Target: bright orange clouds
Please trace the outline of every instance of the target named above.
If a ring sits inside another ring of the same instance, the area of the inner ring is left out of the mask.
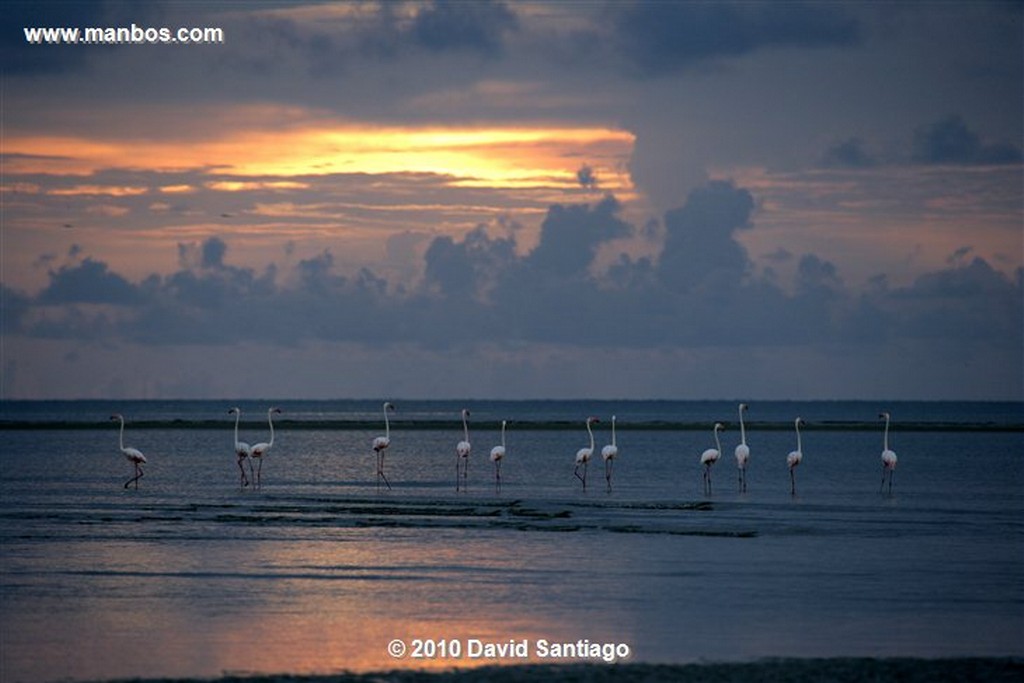
[[[543,187],[570,187],[576,184],[575,171],[583,164],[589,165],[601,180],[603,189],[617,193],[631,189],[625,163],[631,154],[635,138],[630,132],[602,127],[551,127],[543,125],[508,127],[394,127],[320,122],[274,130],[254,128],[230,130],[214,138],[124,141],[60,136],[9,135],[6,145],[10,153],[20,155],[8,170],[12,173],[51,173],[89,175],[103,169],[125,169],[169,172],[205,168],[223,175],[254,177],[282,177],[352,173],[378,174],[427,173],[451,177],[452,183],[499,189],[528,186]],[[210,189],[230,191],[247,188],[247,181],[210,184]]]

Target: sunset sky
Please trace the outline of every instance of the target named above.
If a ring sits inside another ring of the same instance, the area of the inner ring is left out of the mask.
[[[0,238],[0,398],[435,398],[1024,399],[1024,47],[1021,2],[625,3],[597,2],[321,2],[7,3],[2,18],[2,234]],[[205,45],[28,45],[24,27],[132,26],[223,28],[224,43]]]

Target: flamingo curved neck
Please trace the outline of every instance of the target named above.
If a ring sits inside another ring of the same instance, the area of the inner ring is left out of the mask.
[[[237,450],[239,442],[238,435],[239,431],[240,411],[236,411],[236,421],[234,431],[234,439],[236,448]]]
[[[801,440],[800,429],[800,424],[799,419],[795,424],[797,439],[797,451],[802,452]]]
[[[124,450],[125,448],[123,444],[123,435],[125,424],[123,417],[119,417],[120,422],[119,445],[120,450]]]
[[[590,438],[590,446],[591,452],[595,446],[593,434],[591,428],[591,422],[589,419],[586,423],[586,427]]]
[[[742,407],[739,411],[739,417],[741,432],[741,443],[746,446],[745,429],[743,417],[743,412]]]
[[[616,447],[616,420],[613,415],[612,422],[612,445]]]
[[[721,452],[721,449],[719,437],[719,429],[716,428],[714,431],[714,435],[716,444],[716,447],[719,452]]]
[[[504,420],[502,423],[502,431],[501,435],[502,443],[502,448],[505,448],[506,444],[505,434],[506,428],[506,423]]]
[[[385,438],[389,439],[390,432],[389,431],[389,422],[388,415],[387,404],[385,404],[384,411],[384,416],[386,429],[386,433]]]
[[[890,419],[888,414],[885,419],[886,420],[884,436],[884,450],[889,450],[888,441],[888,435]]]
[[[270,439],[268,444],[268,448],[272,446],[274,441],[274,431],[272,418],[273,412],[273,408],[268,411],[268,422],[270,430]]]
[[[464,428],[464,440],[468,443],[469,441],[468,426],[465,412],[463,412],[462,417],[463,424]]]

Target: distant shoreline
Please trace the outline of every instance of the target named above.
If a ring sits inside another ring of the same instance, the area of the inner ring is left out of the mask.
[[[919,421],[915,422],[901,422],[894,432],[1024,432],[1024,423]],[[380,429],[380,420],[309,419],[295,420],[281,418],[274,421],[275,428],[282,431],[291,430],[356,431]],[[109,419],[91,420],[0,420],[0,430],[95,430],[112,429]],[[233,428],[234,421],[221,419],[169,419],[151,420],[141,419],[130,421],[131,429],[177,429],[220,430]],[[616,425],[619,431],[707,431],[708,421],[621,421]],[[802,429],[806,431],[878,431],[878,421],[804,420]],[[404,420],[391,424],[390,431],[427,431],[460,429],[462,425],[458,420]],[[580,421],[558,420],[517,420],[513,423],[517,431],[567,431],[580,429]],[[792,421],[745,421],[746,431],[781,431],[793,429]],[[474,429],[498,431],[501,427],[501,420],[474,422]],[[239,426],[244,429],[266,427],[264,420],[243,420]]]
[[[654,664],[635,663],[599,664],[489,666],[437,671],[402,669],[381,672],[304,675],[288,674],[229,674],[213,679],[192,678],[124,679],[148,683],[179,683],[209,681],[225,683],[437,683],[485,681],[492,683],[518,683],[524,681],[572,681],[578,683],[679,683],[715,681],[720,683],[766,681],[799,683],[828,680],[834,683],[843,683],[899,681],[903,683],[933,683],[938,680],[970,682],[998,683],[1024,680],[1024,658],[964,657],[937,659],[915,658],[833,658],[811,659],[785,658],[732,663]]]

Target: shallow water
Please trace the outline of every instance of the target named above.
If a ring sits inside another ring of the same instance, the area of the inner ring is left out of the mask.
[[[435,668],[495,663],[466,655],[471,642],[527,643],[534,662],[539,641],[625,644],[632,662],[681,662],[774,656],[1024,656],[1024,434],[1018,431],[899,431],[899,413],[890,440],[900,459],[892,495],[879,494],[881,431],[812,430],[803,435],[804,461],[797,471],[797,497],[790,496],[785,459],[796,438],[787,430],[752,430],[748,493],[737,493],[732,451],[739,430],[723,434],[725,456],[713,471],[713,495],[703,495],[699,454],[714,443],[710,430],[619,430],[620,455],[608,493],[601,462],[591,462],[586,493],[572,475],[574,453],[588,438],[580,429],[510,430],[500,492],[486,454],[499,437],[495,430],[474,430],[468,492],[456,494],[454,445],[462,429],[393,430],[386,466],[393,490],[378,490],[369,442],[381,430],[279,429],[258,490],[240,488],[230,429],[132,428],[138,405],[120,404],[129,419],[125,440],[150,458],[138,490],[121,488],[131,469],[116,450],[116,429],[5,429],[0,492],[2,681],[220,675],[224,672],[308,673],[400,667]],[[461,647],[461,657],[393,658],[386,649],[395,638],[412,647],[416,639]],[[864,420],[859,408],[801,405],[810,419]],[[556,405],[558,415],[589,414],[595,406],[639,419],[641,407],[563,403]],[[161,408],[161,420],[210,410],[205,401]],[[508,419],[534,419],[541,412],[532,403],[500,405]],[[790,403],[751,407],[758,420],[783,420]],[[943,404],[938,422],[961,413],[985,422],[985,404],[968,404],[960,413]],[[47,419],[94,419],[75,403],[47,414]],[[661,407],[665,414],[706,411],[707,406]],[[269,435],[250,426],[241,436],[253,443]],[[1020,417],[1001,404],[995,422]],[[611,436],[602,422],[595,438],[599,448]],[[448,404],[421,408],[444,417]]]

